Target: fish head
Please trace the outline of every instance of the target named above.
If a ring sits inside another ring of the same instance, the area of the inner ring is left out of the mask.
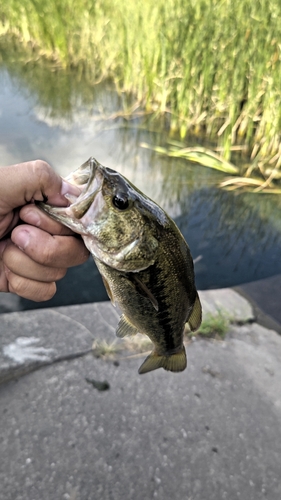
[[[147,268],[155,262],[160,232],[166,222],[166,216],[165,212],[136,188],[119,173],[98,163],[93,157],[86,162],[66,179],[80,188],[80,195],[76,197],[69,197],[69,207],[54,207],[41,202],[37,205],[54,219],[60,222],[82,236],[87,247],[95,258],[115,269],[126,272],[136,272]]]

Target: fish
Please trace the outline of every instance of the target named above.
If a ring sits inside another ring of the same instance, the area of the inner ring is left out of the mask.
[[[152,351],[139,368],[139,373],[143,374],[160,368],[173,372],[180,372],[186,369],[187,363],[186,353],[183,341],[186,322],[191,331],[196,331],[201,324],[202,314],[200,300],[196,289],[193,260],[187,243],[175,223],[160,206],[143,193],[128,180],[115,170],[102,165],[92,157],[67,177],[67,181],[80,188],[80,196],[68,196],[69,207],[55,207],[43,202],[38,203],[39,207],[51,217],[81,235],[86,246],[92,255],[103,280],[107,293],[113,305],[118,306],[122,313],[116,331],[117,337],[122,338],[140,333],[148,336],[154,345]]]

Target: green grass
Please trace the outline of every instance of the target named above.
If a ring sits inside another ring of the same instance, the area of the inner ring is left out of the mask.
[[[138,334],[132,337],[126,337],[119,342],[117,338],[111,342],[108,342],[104,340],[94,341],[92,348],[93,353],[95,357],[109,358],[113,357],[122,351],[128,351],[134,353],[141,353],[146,352],[151,350],[153,346],[149,338],[145,335],[141,334]]]
[[[220,312],[216,314],[206,314],[199,329],[195,333],[193,332],[188,333],[188,337],[199,336],[206,338],[211,338],[216,339],[223,340],[229,328],[230,322],[226,314]]]
[[[121,350],[120,346],[115,339],[111,342],[107,342],[106,340],[97,341],[95,340],[92,346],[92,350],[95,357],[100,358],[108,358],[113,357]]]
[[[233,147],[240,148],[247,164],[240,174],[241,177],[257,176],[267,182],[266,188],[273,187],[280,177],[281,165],[281,95],[280,91],[281,57],[281,4],[279,0],[181,0],[127,0],[75,0],[10,0],[0,4],[0,39],[10,42],[15,47],[26,48],[26,59],[47,58],[59,69],[72,69],[93,83],[108,78],[113,79],[118,90],[133,95],[143,108],[156,114],[167,113],[171,135],[178,133],[183,140],[191,133],[207,137],[217,143],[226,161],[231,160]]]

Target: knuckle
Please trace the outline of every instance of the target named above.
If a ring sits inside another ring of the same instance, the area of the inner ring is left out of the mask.
[[[26,294],[28,294],[29,286],[29,280],[28,280],[17,275],[12,273],[9,273],[9,291],[18,295],[25,297]]]
[[[34,160],[32,163],[32,168],[34,175],[39,179],[37,180],[49,178],[48,177],[50,176],[51,169],[50,165],[46,162],[42,160]]]
[[[44,192],[47,186],[48,186],[52,185],[53,173],[52,169],[48,163],[42,160],[36,160],[32,162],[31,163],[31,167],[32,175],[35,176],[37,185],[38,185],[38,189],[36,194],[36,198],[40,199],[44,199],[45,194]]]

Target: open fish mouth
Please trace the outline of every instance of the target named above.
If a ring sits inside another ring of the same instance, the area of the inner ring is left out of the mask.
[[[87,213],[90,208],[93,204],[97,194],[101,191],[103,182],[103,173],[99,164],[92,156],[91,158],[68,176],[66,180],[82,189],[79,196],[67,195],[65,196],[68,200],[70,204],[66,207],[55,207],[43,202],[38,202],[37,204],[42,210],[50,215],[54,219],[64,224],[80,234],[85,233],[85,227],[82,231],[82,225],[78,223]]]
[[[95,175],[95,173],[99,165],[97,161],[92,157],[89,158],[89,159],[78,168],[74,171],[69,174],[66,178],[66,181],[77,186],[80,186],[87,187],[88,185]]]
[[[82,219],[89,209],[93,203],[95,199],[97,194],[101,191],[102,185],[99,179],[91,175],[85,188],[75,202],[70,205],[71,210],[74,217],[78,220]],[[91,189],[88,189],[90,185]]]

